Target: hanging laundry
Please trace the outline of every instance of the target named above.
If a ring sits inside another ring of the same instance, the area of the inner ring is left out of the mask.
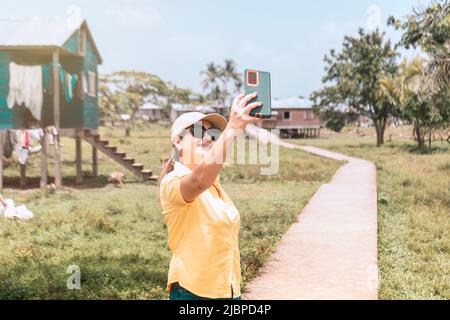
[[[29,154],[29,150],[27,149],[21,148],[18,153],[18,160],[21,165],[26,165],[28,158]]]
[[[7,100],[8,107],[11,109],[16,105],[23,105],[30,110],[34,118],[41,121],[41,114],[43,102],[42,73],[42,66],[28,66],[18,65],[11,61],[9,68],[10,70],[10,75],[9,92]]]
[[[21,147],[18,151],[18,158],[19,162],[21,165],[25,165],[27,162],[28,157],[29,153],[30,142],[29,138],[29,134],[28,130],[22,130],[20,134],[21,136],[21,143],[22,143]]]
[[[59,77],[60,87],[60,91],[65,97],[66,93],[66,74],[64,70],[60,64],[58,65]]]
[[[13,148],[13,151],[17,154],[19,154],[19,152],[22,147],[21,137],[21,133],[20,130],[9,130],[9,136],[10,142]]]
[[[76,89],[79,78],[78,75],[74,74],[72,76],[71,88],[72,93],[72,97],[75,96],[76,92]]]
[[[71,103],[75,95],[75,89],[77,84],[78,76],[75,74],[66,73],[65,90],[65,94],[66,100],[70,103]]]
[[[82,75],[77,75],[77,79],[75,87],[75,94],[79,99],[83,100],[84,98],[83,87],[82,82]]]
[[[58,69],[58,74],[60,86],[60,92],[68,103],[72,103],[74,96],[80,97],[82,100],[82,95],[78,94],[78,90],[82,90],[82,88],[78,88],[81,86],[81,81],[80,76],[65,71],[61,64],[55,64]],[[47,64],[42,67],[43,79],[43,89],[44,93],[52,95],[53,93],[53,81],[52,83],[53,75],[53,68],[54,64]]]
[[[72,75],[68,73],[66,75],[66,85],[65,92],[66,100],[70,103],[72,100],[73,94],[71,85],[72,81]]]
[[[44,132],[42,128],[37,128],[39,129],[32,129],[28,130],[29,138],[29,140],[34,142],[31,146],[31,142],[30,142],[30,146],[28,148],[29,154],[34,154],[40,152],[42,149],[41,141],[44,135]]]
[[[67,72],[66,85],[66,91],[65,89],[66,95],[66,100],[70,103],[72,102],[73,96],[72,79],[72,75],[68,73]]]
[[[30,155],[38,152],[42,150],[41,141],[44,135],[43,129],[39,128],[40,129],[20,130],[8,130],[10,143],[11,147],[17,155],[20,164],[25,165]],[[8,158],[12,155],[10,154]]]
[[[24,129],[26,130],[22,130],[21,135],[22,135],[21,139],[22,143],[22,148],[28,149],[30,145],[29,134],[28,130]]]
[[[14,63],[10,63],[9,70],[10,70],[9,91],[7,102],[9,108],[12,109],[16,103],[19,105],[23,104],[24,100],[23,91],[23,86],[25,70],[22,66],[19,66]]]
[[[44,130],[42,128],[38,128],[36,129],[29,129],[28,131],[29,139],[32,140],[40,141],[44,135]]]
[[[83,72],[82,75],[82,85],[83,93],[86,94],[88,93],[88,83],[87,79],[86,72]]]
[[[52,94],[52,69],[50,65],[49,64],[42,66],[43,78],[43,87],[44,93]]]
[[[6,130],[5,132],[4,130],[3,149],[3,156],[7,159],[9,159],[12,155],[14,146],[11,139],[11,135],[10,130]]]
[[[50,145],[54,145],[55,144],[55,140],[58,139],[58,132],[56,128],[57,127],[52,126],[48,126],[50,127],[47,127],[48,137],[48,141]]]

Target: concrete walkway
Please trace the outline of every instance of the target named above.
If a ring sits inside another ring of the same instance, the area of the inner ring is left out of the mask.
[[[321,156],[337,160],[348,161],[337,172],[331,182],[321,186],[299,216],[298,222],[292,225],[282,239],[274,254],[262,269],[260,275],[248,285],[247,292],[243,294],[243,299],[378,299],[377,236],[377,202],[376,169],[373,163],[310,146],[300,146],[278,141],[284,147],[300,149]]]

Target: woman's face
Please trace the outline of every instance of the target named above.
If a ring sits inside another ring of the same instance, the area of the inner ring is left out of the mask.
[[[207,130],[213,128],[212,124],[206,120],[202,120],[201,123],[197,123],[194,131],[195,137],[188,129],[182,138],[177,139],[178,143],[175,144],[178,149],[181,153],[180,158],[183,164],[188,165],[194,165],[200,163],[205,155],[211,148],[214,142],[213,139],[218,137],[214,134],[214,129],[209,131],[213,133],[206,131],[204,134],[203,138],[201,137],[202,127]],[[210,134],[213,136],[212,138]]]

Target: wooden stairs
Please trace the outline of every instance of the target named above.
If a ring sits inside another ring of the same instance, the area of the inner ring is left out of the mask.
[[[143,179],[145,181],[156,181],[159,177],[153,175],[152,170],[144,169],[144,164],[136,163],[134,158],[127,156],[125,152],[118,151],[117,147],[109,145],[109,141],[101,139],[99,134],[93,134],[89,132],[85,132],[83,139],[94,147],[119,164],[131,172],[136,176]]]

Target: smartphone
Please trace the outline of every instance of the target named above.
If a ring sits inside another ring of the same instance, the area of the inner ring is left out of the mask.
[[[260,118],[271,118],[271,91],[270,74],[269,72],[254,70],[246,69],[244,72],[244,89],[246,95],[250,94],[254,92],[258,92],[258,96],[250,101],[249,104],[255,102],[261,102],[264,104],[260,107],[255,108],[250,112],[250,116]]]

